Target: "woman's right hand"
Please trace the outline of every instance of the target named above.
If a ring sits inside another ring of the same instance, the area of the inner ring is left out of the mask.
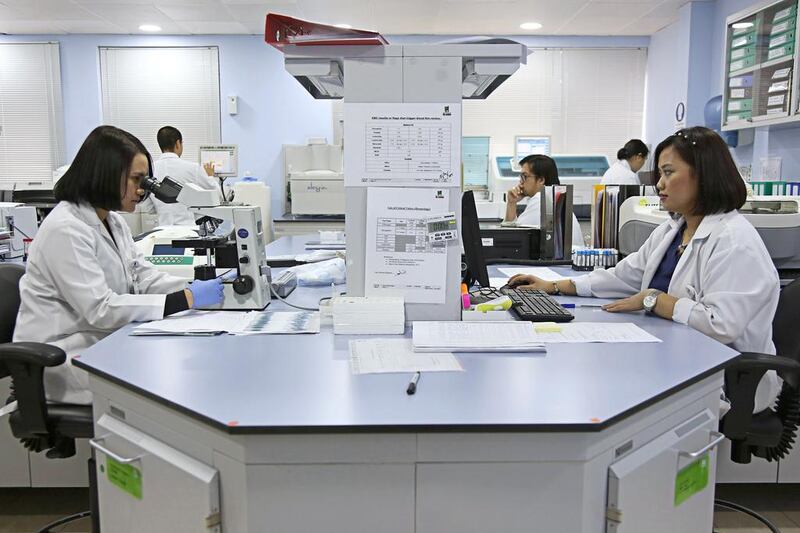
[[[553,293],[553,285],[552,281],[547,281],[532,275],[518,274],[511,277],[508,281],[508,287],[515,288],[538,289],[549,293]]]
[[[195,309],[209,307],[215,305],[221,304],[223,300],[223,290],[222,277],[218,277],[210,280],[196,280],[191,283],[187,289],[191,294],[192,297],[189,303],[191,308]]]
[[[507,192],[506,198],[508,203],[517,204],[524,196],[524,192],[520,184],[518,184]]]

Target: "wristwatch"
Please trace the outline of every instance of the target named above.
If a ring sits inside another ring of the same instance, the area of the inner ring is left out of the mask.
[[[644,310],[648,313],[652,313],[656,305],[658,296],[664,292],[657,289],[651,289],[646,295],[643,300],[643,306]]]

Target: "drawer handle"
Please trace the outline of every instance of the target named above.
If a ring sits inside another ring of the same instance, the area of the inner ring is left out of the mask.
[[[711,431],[709,435],[715,437],[712,441],[700,449],[694,452],[680,451],[679,455],[690,458],[694,459],[699,457],[720,444],[726,438],[724,434],[715,431]]]
[[[124,464],[128,464],[139,461],[146,455],[142,454],[131,458],[124,458],[102,446],[100,442],[105,441],[108,435],[103,436],[88,440],[92,448],[101,452],[110,457],[119,463]]]

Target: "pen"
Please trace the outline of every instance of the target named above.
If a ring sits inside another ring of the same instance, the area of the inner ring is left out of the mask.
[[[578,308],[602,308],[604,304],[594,303],[596,304],[588,303],[584,304],[584,303],[577,304],[573,303],[562,303],[561,306],[567,309]]]
[[[408,386],[406,391],[408,395],[412,395],[415,394],[417,387],[418,382],[420,378],[421,374],[420,372],[416,372],[412,378]]]

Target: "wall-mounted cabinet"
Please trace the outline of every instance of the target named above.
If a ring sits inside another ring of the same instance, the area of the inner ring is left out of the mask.
[[[751,127],[797,122],[800,126],[800,110],[798,106],[798,54],[794,51],[800,47],[797,12],[798,0],[783,0],[759,4],[728,17],[726,21],[727,27],[724,73],[723,130],[732,130]]]

